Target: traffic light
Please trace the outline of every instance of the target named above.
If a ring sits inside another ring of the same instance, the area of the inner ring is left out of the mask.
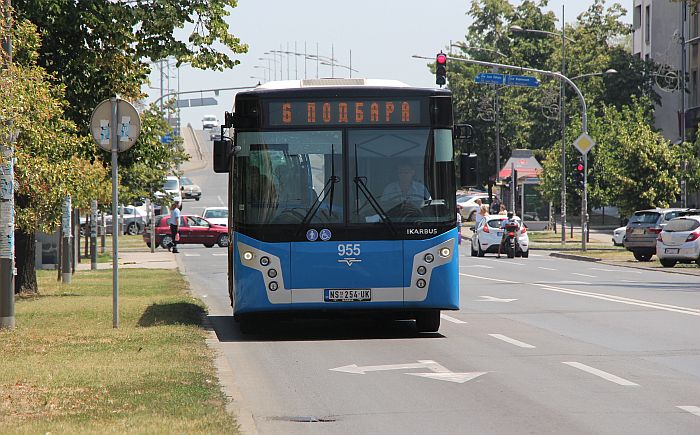
[[[478,183],[477,176],[478,172],[477,159],[477,155],[472,153],[461,153],[460,158],[460,182],[461,186],[476,186]]]
[[[442,52],[437,54],[436,59],[436,84],[441,86],[446,84],[446,72],[447,55]]]
[[[573,175],[574,185],[579,188],[584,188],[584,172],[585,168],[583,162],[579,160],[579,161],[575,163],[574,168]]]

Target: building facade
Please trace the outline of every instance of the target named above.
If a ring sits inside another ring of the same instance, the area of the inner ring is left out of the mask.
[[[700,6],[690,8],[685,1],[658,0],[633,0],[633,31],[632,46],[633,54],[641,59],[652,60],[659,65],[654,74],[656,89],[661,98],[661,104],[655,109],[655,127],[661,131],[665,137],[673,143],[680,142],[682,137],[681,130],[682,113],[685,113],[686,140],[693,140],[700,120],[700,94],[699,90],[700,58]],[[681,91],[683,41],[685,41],[686,69],[687,82],[685,96]],[[687,194],[687,204],[698,207],[698,193]]]

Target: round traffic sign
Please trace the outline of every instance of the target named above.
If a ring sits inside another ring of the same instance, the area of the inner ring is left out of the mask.
[[[127,101],[116,98],[117,112],[117,116],[116,135],[118,139],[117,146],[118,153],[126,151],[132,147],[138,138],[141,128],[141,123],[139,115],[135,108]],[[90,128],[93,139],[97,145],[106,151],[112,151],[112,121],[113,117],[112,108],[112,100],[108,99],[101,102],[94,110],[91,116]]]

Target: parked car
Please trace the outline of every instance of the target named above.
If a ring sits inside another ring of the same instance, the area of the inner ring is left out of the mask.
[[[133,205],[123,206],[123,234],[134,235],[143,232],[146,225],[146,217]],[[106,230],[108,234],[112,233],[112,214],[105,214],[105,220]],[[87,216],[81,216],[80,220],[81,224],[81,235],[89,234],[89,229],[86,228],[87,222]],[[98,213],[98,226],[101,222],[101,213]],[[122,205],[118,208],[118,212],[121,216],[122,210]]]
[[[210,141],[212,141],[221,140],[221,134],[218,132],[212,132],[210,135]]]
[[[202,216],[206,219],[211,223],[224,226],[228,226],[228,208],[224,207],[208,207],[204,209]]]
[[[180,177],[180,181],[182,196],[183,199],[194,199],[199,202],[202,194],[201,187],[194,183],[187,177],[182,176],[184,177]]]
[[[205,115],[202,120],[202,125],[204,130],[214,128],[219,126],[218,118],[214,115]]]
[[[473,194],[471,195],[463,195],[457,197],[457,203],[458,207],[461,206],[460,212],[463,221],[474,221],[478,212],[479,205],[476,203],[476,199],[480,199],[484,205],[488,199],[488,194]]]
[[[656,253],[663,267],[672,267],[679,263],[689,263],[694,262],[700,267],[700,216],[695,215],[675,218],[669,221],[659,235],[656,242]]]
[[[181,215],[179,231],[180,239],[177,244],[202,244],[206,247],[210,248],[217,244],[221,247],[225,247],[229,245],[230,240],[227,227],[214,224],[199,216],[193,215]],[[159,216],[158,223],[155,229],[155,244],[165,249],[172,244],[172,239],[168,222],[169,216]],[[143,239],[147,246],[151,247],[151,238],[149,232],[143,233]]]
[[[639,261],[649,261],[656,252],[656,240],[659,234],[668,221],[669,221],[688,209],[682,208],[657,208],[637,211],[631,216],[627,225],[623,245],[627,250],[632,252],[635,258]]]
[[[624,238],[624,237],[626,233],[626,226],[622,226],[622,227],[617,228],[613,231],[613,235],[612,239],[614,246],[623,246]]]
[[[503,236],[502,222],[508,219],[506,216],[489,216],[487,219],[483,219],[474,229],[474,233],[472,237],[471,252],[471,256],[476,256],[483,257],[485,253],[498,253],[498,249]],[[513,216],[519,225],[519,230],[518,239],[519,249],[516,253],[516,256],[526,258],[529,256],[529,238],[526,227],[518,216]]]

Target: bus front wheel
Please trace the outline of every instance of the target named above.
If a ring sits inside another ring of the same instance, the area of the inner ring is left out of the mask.
[[[428,310],[430,311],[421,312],[417,314],[416,319],[416,328],[418,332],[438,332],[440,325],[440,310]]]

